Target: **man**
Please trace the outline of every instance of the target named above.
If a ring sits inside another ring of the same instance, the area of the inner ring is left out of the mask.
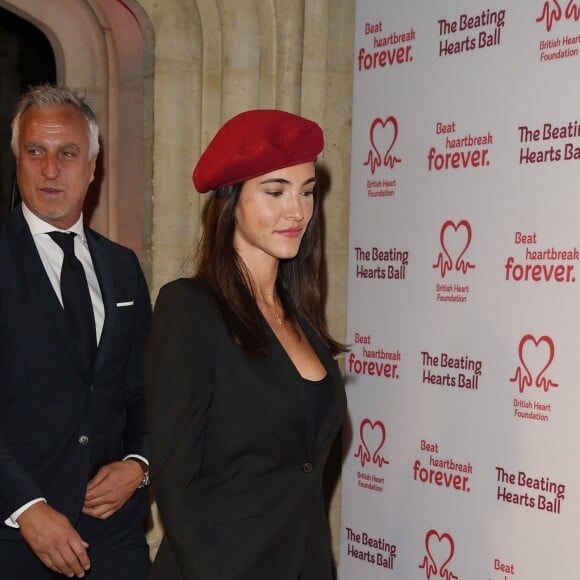
[[[23,202],[0,225],[0,576],[4,580],[39,580],[86,576],[94,580],[141,580],[147,576],[149,560],[142,522],[148,512],[146,431],[143,384],[143,354],[150,317],[150,297],[135,254],[83,226],[82,209],[89,184],[93,181],[99,146],[96,116],[82,95],[63,87],[45,85],[32,89],[20,99],[12,125],[12,146],[17,162],[17,180]],[[84,319],[74,312],[72,294],[85,297]],[[71,284],[78,274],[83,284]]]

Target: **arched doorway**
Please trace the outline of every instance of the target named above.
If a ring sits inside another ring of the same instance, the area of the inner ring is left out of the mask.
[[[14,181],[15,161],[10,148],[10,123],[15,103],[20,93],[29,86],[56,80],[56,68],[54,54],[47,38],[40,30],[25,20],[0,7],[0,218],[6,215],[19,199]]]
[[[135,0],[116,1],[104,0],[60,0],[58,5],[32,0],[0,0],[0,7],[37,28],[48,40],[54,56],[56,80],[72,87],[86,89],[100,120],[102,149],[98,182],[87,198],[87,212],[91,226],[111,238],[135,250],[140,257],[146,273],[150,272],[150,258],[148,252],[150,233],[152,130],[152,81],[153,37],[147,17]]]

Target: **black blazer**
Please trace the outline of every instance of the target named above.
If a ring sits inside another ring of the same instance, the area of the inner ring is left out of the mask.
[[[0,540],[20,538],[20,532],[4,525],[4,520],[18,508],[34,498],[45,497],[50,505],[66,515],[74,525],[80,514],[88,480],[103,465],[133,453],[147,457],[143,370],[143,354],[150,318],[150,299],[141,269],[133,252],[108,240],[90,229],[86,229],[88,244],[100,284],[105,310],[105,322],[92,377],[85,377],[67,327],[64,312],[46,274],[29,229],[19,206],[0,225]],[[112,524],[143,517],[148,509],[147,493],[140,489],[127,504],[106,522]]]
[[[146,359],[146,387],[153,486],[165,532],[150,578],[158,580],[298,580],[326,580],[331,578],[331,551],[321,482],[328,452],[345,416],[345,393],[337,364],[310,326],[301,320],[304,331],[327,370],[334,388],[326,417],[315,435],[313,410],[306,385],[270,329],[271,356],[254,360],[230,340],[213,294],[200,282],[182,279],[163,286],[156,305]]]

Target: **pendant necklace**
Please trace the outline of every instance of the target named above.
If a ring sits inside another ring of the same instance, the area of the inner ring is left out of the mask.
[[[268,306],[268,308],[272,310],[274,315],[275,321],[279,326],[283,325],[285,321],[285,317],[284,317],[283,313],[282,316],[278,314],[278,312],[276,308],[276,304],[277,300],[274,300],[274,304],[272,307]],[[263,303],[262,310],[266,306],[266,302],[262,299],[262,305]]]

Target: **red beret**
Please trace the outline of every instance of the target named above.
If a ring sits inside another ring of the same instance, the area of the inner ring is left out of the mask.
[[[284,111],[260,109],[247,111],[239,114],[228,121],[221,127],[201,156],[193,173],[193,181],[197,191],[201,193],[248,180],[275,170],[316,160],[324,145],[322,130],[317,124],[307,119]]]

